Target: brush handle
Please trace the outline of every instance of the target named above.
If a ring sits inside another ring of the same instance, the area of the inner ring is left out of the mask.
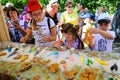
[[[7,58],[12,56],[16,54],[18,49],[17,47],[14,51],[9,54]]]

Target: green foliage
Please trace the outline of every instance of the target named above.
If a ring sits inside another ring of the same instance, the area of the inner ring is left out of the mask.
[[[3,6],[4,5],[9,2],[14,4],[15,7],[19,9],[23,9],[23,7],[27,4],[28,0],[1,0],[0,2]]]
[[[106,9],[105,10],[112,14],[115,12],[117,4],[119,1],[120,0],[103,0],[105,1],[101,0],[70,0],[73,1],[75,8],[77,11],[76,6],[78,2],[82,2],[84,6],[84,7],[88,7],[90,11],[90,12],[94,13],[98,7],[98,6],[102,6]],[[3,6],[4,5],[8,2],[12,2],[15,6],[15,7],[19,9],[23,9],[23,7],[27,4],[28,0],[1,0],[0,2]],[[59,11],[61,12],[65,10],[65,4],[66,0],[58,0],[60,4]],[[39,0],[39,1],[41,4],[42,5],[45,7],[49,2],[51,0]]]
[[[38,1],[42,4],[41,5],[45,7],[49,2],[49,0],[40,0]]]

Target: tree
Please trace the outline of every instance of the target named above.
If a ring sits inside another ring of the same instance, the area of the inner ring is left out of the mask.
[[[1,0],[0,2],[2,5],[6,5],[6,3],[11,2],[9,3],[13,3],[15,7],[19,9],[23,9],[23,8],[26,4],[28,1],[29,0]]]
[[[73,1],[75,7],[78,2],[82,2],[84,6],[84,7],[88,7],[90,11],[90,12],[94,13],[98,7],[99,6],[103,6],[105,9],[106,10],[110,13],[113,14],[115,12],[117,4],[119,1],[120,0],[103,0],[105,1],[101,0],[70,0]],[[3,6],[4,5],[8,2],[12,2],[15,6],[15,7],[19,9],[23,9],[23,7],[27,4],[28,0],[1,0],[0,2]],[[59,11],[61,12],[65,10],[65,4],[66,0],[58,0],[60,4]],[[49,0],[39,0],[39,1],[41,4],[42,5],[45,7],[49,2]]]

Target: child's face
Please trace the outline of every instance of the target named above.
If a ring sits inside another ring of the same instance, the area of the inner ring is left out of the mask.
[[[99,29],[106,31],[109,29],[110,23],[99,23]]]
[[[44,15],[43,12],[43,10],[39,9],[37,10],[31,12],[33,13],[31,13],[33,17],[35,20],[36,21],[38,22],[41,21]]]
[[[11,19],[16,20],[18,17],[17,12],[15,11],[9,11],[10,17]]]
[[[84,23],[91,23],[91,19],[87,18],[85,20],[84,18]]]
[[[71,41],[75,40],[75,35],[74,37],[72,33],[64,33],[65,38],[67,41]]]

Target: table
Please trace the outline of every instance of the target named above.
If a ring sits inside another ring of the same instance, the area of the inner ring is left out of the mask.
[[[120,75],[120,57],[119,53],[106,53],[90,51],[82,50],[73,50],[57,51],[57,49],[50,47],[37,47],[36,49],[35,45],[28,44],[14,43],[4,43],[4,45],[1,51],[7,53],[7,55],[3,56],[0,57],[0,73],[5,74],[12,76],[12,80],[14,79],[16,80],[17,78],[23,80],[61,80],[82,80],[82,78],[80,79],[80,75],[84,72],[85,69],[89,69],[93,71],[95,78],[95,80],[109,80],[109,78],[115,78],[118,80],[120,79],[119,73]],[[13,51],[9,52],[6,50],[7,46],[5,45],[12,45],[13,48],[11,49],[13,50],[16,48],[18,48],[17,54],[13,55],[14,56],[8,57],[8,55]],[[21,58],[17,60],[13,59],[18,55],[22,55],[23,56],[28,55],[28,57],[25,61],[21,61],[22,58]],[[111,71],[111,67],[115,64],[117,65],[117,70],[113,69],[115,70]],[[28,67],[24,69],[22,69],[24,65],[26,65],[27,63]],[[34,54],[38,51],[36,50],[38,50],[39,51],[37,55]],[[72,76],[74,77],[69,77]],[[69,74],[70,72],[70,76]]]

